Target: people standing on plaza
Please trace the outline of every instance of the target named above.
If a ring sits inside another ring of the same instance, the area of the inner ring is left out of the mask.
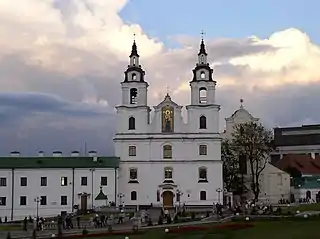
[[[119,216],[118,220],[118,224],[123,224],[123,218],[124,217],[123,212],[125,211],[121,210]]]
[[[26,231],[27,231],[27,228],[28,220],[26,216],[23,221],[23,230]]]

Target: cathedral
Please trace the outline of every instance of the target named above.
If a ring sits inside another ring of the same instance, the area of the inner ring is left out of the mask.
[[[117,132],[114,139],[116,157],[120,157],[120,162],[118,174],[118,190],[120,197],[120,204],[136,206],[149,205],[164,207],[171,207],[182,204],[191,206],[210,205],[222,201],[223,186],[221,152],[221,137],[219,133],[219,115],[220,105],[216,103],[215,95],[216,83],[213,77],[213,71],[207,60],[208,55],[206,51],[204,40],[202,38],[197,60],[190,83],[191,103],[186,106],[187,114],[187,120],[183,120],[182,113],[182,106],[174,102],[169,93],[165,95],[163,101],[153,107],[154,112],[151,120],[151,108],[148,104],[148,82],[141,64],[136,42],[134,40],[129,58],[129,64],[126,70],[124,79],[121,83],[122,97],[121,105],[117,106]]]

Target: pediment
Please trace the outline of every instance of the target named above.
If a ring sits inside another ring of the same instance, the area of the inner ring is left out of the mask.
[[[172,100],[169,94],[167,94],[162,102],[161,102],[156,106],[154,106],[155,111],[156,110],[160,109],[165,106],[170,106],[174,108],[182,108],[182,106],[180,106],[176,103],[173,101]]]
[[[230,116],[232,117],[226,118],[224,119],[229,122],[232,121],[233,121],[238,118],[244,118],[244,117],[249,119],[253,121],[258,121],[259,119],[260,118],[256,118],[251,115],[247,110],[242,107],[239,107],[241,108],[237,110]]]

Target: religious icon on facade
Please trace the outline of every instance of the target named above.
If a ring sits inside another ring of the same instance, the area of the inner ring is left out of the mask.
[[[174,114],[173,107],[169,106],[164,106],[162,109],[162,132],[173,132],[174,128]]]

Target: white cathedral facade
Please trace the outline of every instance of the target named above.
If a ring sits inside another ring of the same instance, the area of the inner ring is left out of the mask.
[[[140,64],[140,58],[134,41],[130,57],[130,62],[126,71],[124,81],[121,82],[122,98],[122,104],[116,107],[117,113],[117,132],[114,139],[115,155],[120,158],[118,188],[121,195],[121,204],[128,205],[150,205],[166,207],[171,207],[178,204],[193,205],[211,205],[222,200],[223,179],[222,174],[221,147],[221,138],[219,132],[219,114],[220,106],[216,102],[215,96],[216,82],[213,78],[213,72],[208,63],[204,41],[202,39],[198,56],[198,61],[193,71],[193,78],[190,82],[191,103],[186,106],[187,114],[187,123],[182,118],[182,106],[175,103],[169,94],[165,95],[163,101],[153,107],[154,112],[152,120],[150,115],[151,109],[147,102],[149,85],[145,76],[145,72]]]

